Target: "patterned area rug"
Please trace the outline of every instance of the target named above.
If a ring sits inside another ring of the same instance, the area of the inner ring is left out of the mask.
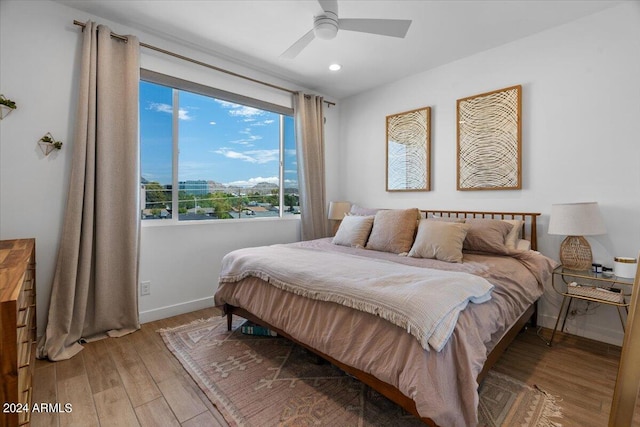
[[[228,332],[224,318],[211,318],[175,328],[159,331],[168,347],[219,410],[231,426],[425,426],[421,422],[376,392],[332,365],[322,361],[302,348],[283,338],[247,336],[241,333],[239,328],[244,319],[235,318],[233,332]],[[481,387],[479,412],[480,426],[554,426],[549,417],[561,416],[552,396],[503,375],[491,371]]]

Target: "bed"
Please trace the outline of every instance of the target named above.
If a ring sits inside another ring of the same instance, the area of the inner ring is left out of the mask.
[[[357,216],[371,218],[372,224],[364,244],[344,245],[334,244],[341,235],[342,223],[335,237],[262,248],[248,248],[230,253],[223,261],[219,287],[215,295],[216,306],[222,306],[230,327],[234,314],[269,328],[315,353],[357,378],[430,425],[453,426],[468,426],[477,424],[478,385],[509,344],[528,322],[535,323],[536,303],[556,263],[537,252],[537,213],[416,210],[419,216],[413,231],[393,229],[399,221],[395,218],[389,223],[389,214],[401,211],[406,219],[415,214],[402,210],[366,211]],[[489,284],[491,297],[487,300],[469,298],[456,315],[449,334],[442,332],[439,346],[427,340],[415,324],[388,314],[385,309],[393,304],[384,302],[383,307],[352,303],[348,282],[368,268],[373,274],[363,274],[362,282],[368,284],[369,276],[384,276],[381,271],[408,271],[412,274],[449,275],[453,278],[474,277]],[[461,262],[453,262],[440,252],[430,258],[417,257],[414,250],[425,235],[422,226],[448,230],[455,229],[458,234],[447,239],[460,239],[459,230],[465,229]],[[354,267],[335,279],[347,289],[333,288],[298,291],[287,283],[314,282],[316,276],[338,259]],[[468,247],[466,243],[487,227],[499,226],[500,240],[517,234],[517,245],[493,253],[481,239]],[[410,252],[402,252],[401,246],[389,251],[376,249],[368,244],[382,233],[383,246],[403,235],[410,236]],[[255,260],[270,252],[273,258],[256,267]],[[277,265],[277,258],[286,259],[291,266]]]

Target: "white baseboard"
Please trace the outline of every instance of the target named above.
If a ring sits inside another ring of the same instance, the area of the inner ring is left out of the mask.
[[[571,334],[618,346],[622,346],[624,334],[621,326],[616,330],[610,328],[606,328],[591,324],[587,326],[582,326],[578,327],[570,318],[566,321],[565,333]],[[551,315],[541,315],[539,312],[537,322],[539,326],[542,326],[546,328],[553,329],[556,321],[556,317]],[[558,331],[562,326],[562,322],[558,326]]]
[[[139,313],[140,321],[141,324],[174,316],[214,306],[214,297],[209,297],[168,306],[157,308]]]

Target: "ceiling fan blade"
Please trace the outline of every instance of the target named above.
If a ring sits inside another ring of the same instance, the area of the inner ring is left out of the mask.
[[[322,8],[325,12],[332,12],[337,15],[338,13],[338,5],[337,0],[318,0],[319,3]]]
[[[395,37],[404,38],[411,24],[412,20],[380,19],[339,19],[339,28],[343,30],[362,32],[382,35]]]
[[[314,30],[312,29],[304,35],[285,51],[279,56],[281,57],[291,59],[295,58],[304,48],[308,46],[311,41],[315,38]]]

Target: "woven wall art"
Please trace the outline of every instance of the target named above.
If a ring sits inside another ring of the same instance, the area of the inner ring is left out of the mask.
[[[386,117],[387,145],[386,191],[430,191],[430,106],[419,109],[392,115]]]
[[[519,85],[457,100],[457,190],[496,190],[521,189],[521,86]]]

